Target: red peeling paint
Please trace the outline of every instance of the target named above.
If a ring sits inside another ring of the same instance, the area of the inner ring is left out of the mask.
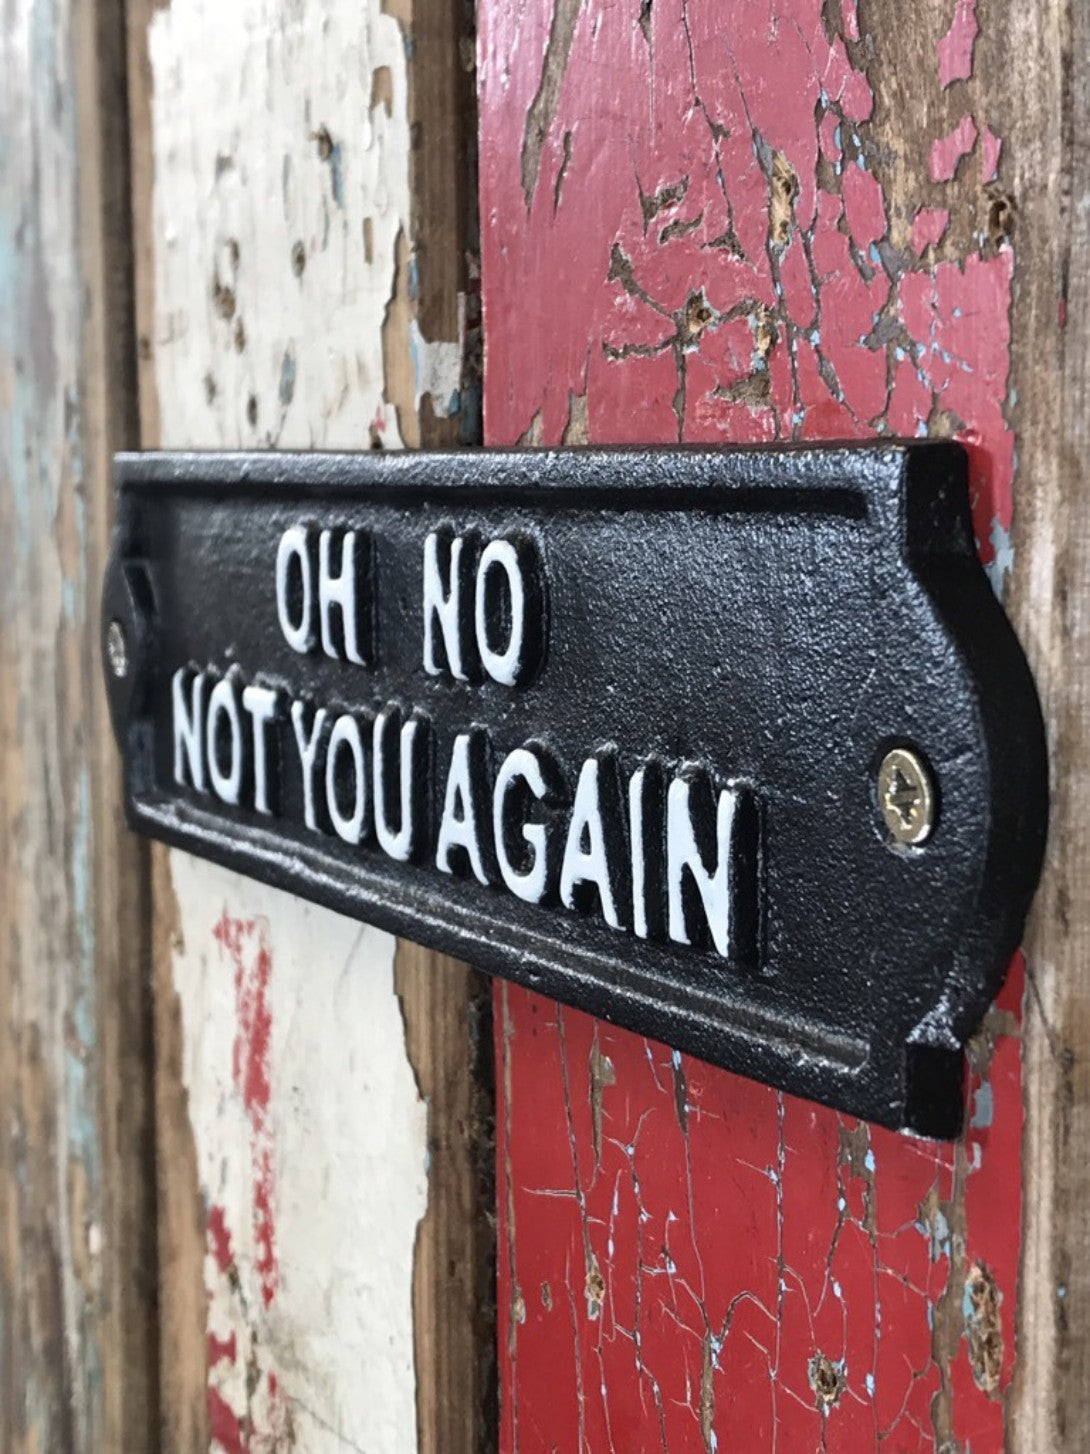
[[[922,208],[917,211],[913,222],[912,235],[913,250],[919,255],[929,246],[938,244],[944,235],[949,222],[949,211],[941,208]]]
[[[272,1134],[268,1116],[270,1092],[269,1067],[271,1024],[269,986],[272,964],[265,921],[231,918],[225,909],[213,933],[233,960],[237,1027],[233,1051],[233,1077],[247,1113],[251,1130],[253,1228],[257,1254],[256,1263],[263,1302],[268,1307],[274,1296],[280,1279],[275,1250],[274,1175]]]
[[[242,1422],[229,1405],[216,1389],[210,1387],[207,1391],[207,1402],[209,1418],[209,1432],[212,1445],[217,1446],[226,1454],[248,1454],[249,1440],[244,1437]]]
[[[1013,974],[993,1020],[994,1052],[968,1087],[975,1125],[952,1147],[883,1132],[728,1074],[515,988],[496,989],[502,1425],[504,1451],[780,1451],[855,1454],[880,1442],[892,1454],[946,1446],[1000,1454],[1012,1363],[1021,1212],[1018,1148],[1021,1134],[1020,973]],[[817,0],[655,0],[654,6],[578,6],[566,68],[542,86],[553,19],[551,0],[480,8],[481,156],[487,440],[509,444],[532,427],[547,445],[561,442],[575,396],[585,396],[591,443],[857,437],[953,428],[971,447],[975,523],[982,556],[990,560],[993,522],[1010,525],[1013,441],[1005,416],[1013,255],[1007,247],[928,265],[887,248],[889,212],[867,145],[872,89]],[[972,1265],[985,1266],[997,1284],[1004,1353],[997,1390],[982,1389],[970,1364],[962,1302]],[[931,171],[951,177],[977,134],[970,117],[929,156]],[[538,92],[556,96],[541,135],[525,118]],[[526,197],[522,150],[541,142],[536,188]],[[770,195],[784,177],[798,179],[791,205],[770,215]],[[845,37],[857,35],[854,7],[841,3]],[[694,332],[686,306],[696,298],[702,322]]]
[[[957,0],[954,16],[949,30],[939,41],[937,47],[940,81],[943,89],[959,79],[967,79],[972,73],[974,44],[979,31],[976,15],[976,0]]]
[[[991,539],[993,521],[1009,531],[1013,512],[1014,439],[1004,414],[1009,372],[1013,255],[1008,247],[986,258],[971,253],[963,263],[942,263],[930,272],[907,272],[900,287],[900,316],[912,337],[923,345],[917,361],[917,373],[937,405],[959,420],[958,436],[969,450],[971,503],[978,550],[986,564],[994,557]]]
[[[230,1234],[226,1221],[224,1209],[218,1205],[213,1205],[209,1210],[207,1226],[207,1239],[209,1248],[219,1272],[226,1274],[234,1264]]]
[[[500,1201],[501,1346],[513,1350],[504,1367],[502,1449],[644,1450],[709,1448],[702,1424],[728,1449],[744,1436],[746,1450],[842,1450],[931,1448],[933,1401],[948,1394],[958,1435],[984,1454],[1002,1449],[1003,1405],[978,1389],[962,1338],[949,1361],[935,1357],[934,1318],[943,1298],[951,1299],[955,1338],[961,1324],[962,1282],[952,1278],[954,1180],[968,1175],[966,1258],[1002,1269],[1003,1388],[1011,1377],[1019,1194],[1016,1168],[1022,1113],[1018,1038],[1001,1034],[988,1073],[992,1123],[970,1131],[961,1149],[916,1142],[784,1096],[517,990],[500,991],[497,1037],[504,1090],[498,1108],[506,1152]],[[842,1386],[836,1406],[823,1411],[808,1380],[809,1361],[820,1353],[837,1368]],[[600,1293],[596,1315],[587,1312],[586,1290],[594,1278]]]
[[[977,138],[977,128],[972,117],[966,114],[952,133],[935,141],[932,145],[930,153],[930,178],[936,182],[952,180],[962,158],[972,150]]]
[[[209,1369],[219,1362],[234,1364],[238,1357],[237,1336],[233,1330],[226,1339],[222,1339],[209,1332],[207,1352]]]
[[[985,184],[994,181],[997,175],[999,162],[1002,146],[1002,140],[993,133],[989,126],[985,126],[980,133],[981,141],[982,173]]]
[[[882,190],[875,177],[859,165],[847,167],[843,175],[842,192],[846,219],[851,236],[857,247],[865,254],[871,245],[884,237],[888,227]]]
[[[243,1213],[249,1217],[253,1249],[252,1263],[240,1265],[233,1243],[231,1217],[240,1215],[233,1202],[213,1204],[208,1211],[206,1283],[209,1298],[210,1324],[207,1339],[207,1402],[212,1448],[225,1454],[289,1447],[290,1408],[269,1365],[261,1313],[273,1303],[279,1284],[275,1229],[275,1187],[270,1100],[270,1061],[272,1024],[270,987],[273,964],[266,921],[232,916],[225,908],[212,933],[233,968],[235,1025],[230,1074],[249,1126],[251,1172],[248,1203]],[[252,1295],[250,1278],[255,1277],[261,1301]]]

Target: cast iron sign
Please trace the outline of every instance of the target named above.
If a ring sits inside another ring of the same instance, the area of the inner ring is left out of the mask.
[[[1046,819],[1046,768],[1040,712],[1026,663],[972,549],[964,453],[950,444],[863,447],[369,455],[149,455],[118,458],[119,517],[104,601],[104,656],[114,726],[123,751],[127,812],[136,829],[420,941],[732,1069],[869,1119],[939,1137],[957,1133],[962,1115],[963,1046],[1001,982],[1040,870]]]

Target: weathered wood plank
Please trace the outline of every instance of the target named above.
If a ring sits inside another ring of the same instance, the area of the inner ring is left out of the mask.
[[[419,1228],[414,1274],[414,1333],[416,1350],[419,1449],[425,1454],[487,1450],[495,1446],[495,1269],[492,1064],[490,981],[450,959],[403,940],[399,942],[394,977],[405,1016],[407,1047],[429,1115],[428,1143],[429,1175],[428,1211]]]
[[[121,4],[19,0],[5,8],[0,25],[0,530],[8,546],[0,591],[0,903],[0,996],[5,1018],[0,1047],[0,1098],[5,1118],[0,1151],[0,1444],[5,1450],[150,1448],[156,1395],[155,1257],[145,855],[121,823],[118,774],[98,668],[98,595],[112,504],[110,453],[135,437],[123,21]]]
[[[1025,1220],[1018,1337],[1020,1363],[1011,1447],[1021,1454],[1044,1449],[1080,1451],[1090,1446],[1090,1217],[1090,1163],[1085,1153],[1090,1127],[1090,926],[1090,771],[1087,748],[1090,696],[1090,161],[1085,140],[1090,126],[1090,14],[1085,4],[1058,1],[1031,8],[991,6],[1000,36],[988,60],[997,101],[1004,99],[1012,127],[1009,185],[1015,210],[1016,286],[1013,314],[1013,376],[1019,393],[1012,414],[1018,440],[1020,484],[1014,534],[1015,564],[1010,605],[1032,661],[1045,708],[1052,761],[1052,817],[1046,871],[1026,939],[1030,978],[1026,1009],[1026,1133],[1023,1151]]]
[[[480,1140],[490,1134],[472,1053],[480,994],[464,970],[403,946],[396,964],[392,939],[174,854],[156,874],[159,1149],[164,1323],[163,1448],[231,1448],[238,1439],[296,1439],[308,1448],[477,1449],[487,1400],[490,1336],[479,1290],[492,1271],[487,1222],[480,1219]],[[462,162],[467,121],[446,110],[473,82],[455,40],[465,20],[429,10],[420,35],[408,5],[268,1],[246,9],[193,0],[131,11],[135,214],[140,308],[142,441],[146,446],[379,448],[456,437],[462,428],[469,210]]]
[[[904,11],[850,0],[720,4],[667,0],[621,8],[546,0],[516,10],[488,4],[481,16],[481,159],[488,441],[493,442],[732,440],[955,433],[971,446],[977,543],[998,591],[1006,589],[1041,676],[1060,783],[1049,873],[1031,940],[1024,1051],[1019,965],[972,1052],[968,1126],[952,1149],[896,1138],[735,1079],[514,990],[501,990],[497,1012],[502,1447],[613,1447],[795,1448],[1080,1449],[1085,1446],[1086,1281],[1085,1160],[1072,1151],[1085,1124],[1087,1023],[1078,966],[1086,957],[1084,708],[1086,331],[1072,288],[1084,286],[1086,175],[1075,171],[1074,142],[1086,102],[1085,49],[1074,45],[1075,6],[1018,7],[939,0]]]

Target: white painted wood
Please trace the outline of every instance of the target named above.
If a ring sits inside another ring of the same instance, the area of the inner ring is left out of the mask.
[[[294,1428],[296,1447],[310,1451],[404,1451],[416,1448],[411,1279],[415,1231],[426,1205],[425,1114],[405,1052],[400,1008],[392,986],[392,942],[387,936],[180,853],[172,855],[172,875],[184,925],[173,964],[185,1031],[183,1076],[195,1138],[201,1187],[211,1216],[205,1283],[209,1301],[210,1387],[241,1422],[249,1416],[258,1435],[273,1440]],[[267,1106],[262,1104],[263,1064],[268,1070]]]
[[[404,45],[398,23],[372,0],[177,0],[153,17],[149,38],[153,91],[156,358],[163,443],[204,447],[367,448],[371,426],[386,446],[402,440],[394,412],[384,401],[382,325],[393,290],[398,233],[409,236],[409,133]],[[392,96],[391,110],[371,100],[379,71],[389,73],[377,93]]]
[[[213,1438],[249,1418],[252,1448],[276,1447],[292,1432],[299,1449],[402,1454],[417,1447],[412,1320],[413,1238],[426,1205],[426,1117],[408,1061],[388,937],[176,853],[170,866],[180,915],[173,974],[183,1013],[184,1067],[202,1196],[209,1211],[209,1404]],[[409,141],[405,52],[399,24],[373,0],[175,0],[151,20],[155,351],[161,443],[166,447],[367,448],[373,438],[396,447],[403,438],[395,410],[385,399],[383,329],[409,224]],[[432,387],[452,345],[427,345],[405,319],[404,357],[418,357]]]

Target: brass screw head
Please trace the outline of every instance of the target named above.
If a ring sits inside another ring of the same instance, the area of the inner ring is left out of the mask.
[[[895,844],[907,846],[921,846],[930,836],[934,827],[936,799],[932,777],[922,758],[910,748],[894,748],[885,755],[878,769],[878,802],[886,828]]]
[[[106,653],[110,670],[117,679],[124,679],[128,670],[128,648],[124,630],[120,622],[115,619],[108,626],[106,638]]]

